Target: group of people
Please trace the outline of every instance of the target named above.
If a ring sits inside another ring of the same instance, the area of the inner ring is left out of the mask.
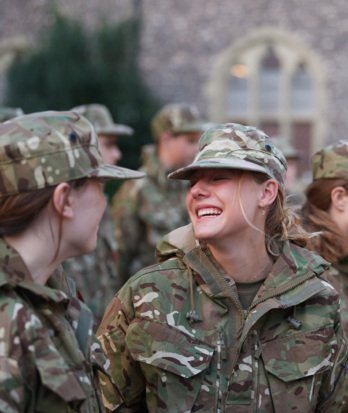
[[[84,105],[65,112],[52,111],[27,114],[0,121],[0,412],[109,412],[232,413],[348,412],[348,313],[348,284],[345,278],[348,273],[348,140],[321,149],[313,158],[313,181],[306,190],[304,206],[296,209],[287,204],[285,188],[287,160],[275,141],[257,128],[234,123],[210,124],[202,120],[195,108],[184,104],[170,104],[161,109],[152,122],[154,146],[144,148],[144,165],[139,172],[115,165],[121,156],[117,144],[118,137],[132,134],[131,128],[115,123],[103,105]],[[104,184],[109,179],[127,180],[116,195],[112,208],[108,207],[103,190]]]

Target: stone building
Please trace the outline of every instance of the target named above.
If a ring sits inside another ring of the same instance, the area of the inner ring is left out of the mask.
[[[2,4],[0,18],[0,84],[4,87],[2,74],[15,54],[37,40],[41,29],[50,24],[53,4],[69,15],[80,18],[90,26],[95,26],[104,18],[115,21],[128,17],[135,13],[142,13],[142,29],[140,63],[145,79],[164,102],[187,101],[196,103],[209,118],[215,121],[235,121],[257,125],[275,137],[281,136],[294,144],[302,152],[305,162],[313,152],[324,144],[346,138],[348,123],[346,108],[348,101],[348,5],[345,0],[285,0],[73,0],[0,0]]]

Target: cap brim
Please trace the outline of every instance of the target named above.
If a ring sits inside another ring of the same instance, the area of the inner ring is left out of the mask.
[[[143,172],[142,172],[126,168],[118,166],[110,165],[102,165],[92,171],[87,175],[91,177],[96,177],[104,180],[121,179],[136,179],[145,177],[147,175]]]
[[[221,159],[207,159],[195,162],[185,167],[179,169],[169,174],[168,177],[170,179],[180,179],[185,180],[189,179],[193,172],[202,169],[234,169],[245,170],[255,172],[259,172],[264,173],[269,176],[268,172],[263,166],[241,159]]]
[[[105,127],[95,128],[97,133],[99,134],[114,135],[133,135],[133,131],[134,132],[132,128],[125,125],[119,124],[115,124]]]

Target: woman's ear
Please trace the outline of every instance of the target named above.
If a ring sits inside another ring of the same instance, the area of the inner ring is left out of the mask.
[[[334,188],[331,192],[331,207],[335,209],[340,212],[344,212],[346,210],[348,201],[347,192],[342,186],[339,186]]]
[[[56,212],[60,215],[65,218],[72,218],[74,215],[74,198],[72,190],[71,192],[71,187],[68,183],[64,182],[57,185],[54,191],[52,200],[53,206]]]
[[[276,198],[278,193],[279,185],[276,180],[272,179],[269,179],[263,183],[262,186],[262,190],[260,194],[259,205],[260,207],[264,208],[269,206],[273,203]]]

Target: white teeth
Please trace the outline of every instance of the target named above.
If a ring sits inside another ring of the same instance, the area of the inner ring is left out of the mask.
[[[197,212],[198,217],[200,217],[210,215],[219,215],[221,214],[221,210],[216,208],[201,208],[203,209],[199,209]]]

